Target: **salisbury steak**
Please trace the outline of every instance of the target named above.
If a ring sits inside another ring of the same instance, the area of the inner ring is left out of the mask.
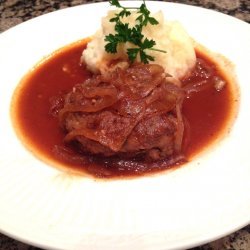
[[[145,159],[156,160],[161,159],[175,155],[179,153],[181,148],[184,127],[181,112],[181,106],[184,95],[182,89],[174,83],[177,83],[171,76],[167,76],[161,66],[157,65],[153,65],[135,64],[131,66],[121,67],[117,66],[104,75],[96,75],[82,83],[75,86],[72,91],[65,96],[63,106],[59,113],[59,120],[62,127],[66,130],[65,142],[70,143],[76,141],[81,151],[106,156],[110,156],[117,155],[127,157],[143,156]]]

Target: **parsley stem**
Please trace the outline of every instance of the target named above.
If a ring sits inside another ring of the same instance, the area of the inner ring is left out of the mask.
[[[138,7],[122,7],[120,8],[127,9],[141,9]]]
[[[159,49],[153,48],[149,48],[149,50],[157,51],[158,52],[167,53],[167,51]]]

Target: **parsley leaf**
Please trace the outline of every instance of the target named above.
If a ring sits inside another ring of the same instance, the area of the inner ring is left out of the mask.
[[[140,50],[139,48],[129,48],[127,51],[128,57],[131,62],[134,62],[135,61]]]
[[[155,48],[156,42],[153,40],[149,40],[148,38],[144,38],[144,36],[142,33],[142,29],[149,24],[153,25],[157,25],[158,21],[154,18],[150,16],[150,11],[148,10],[144,0],[139,8],[133,7],[125,7],[120,4],[118,0],[110,0],[109,2],[111,5],[121,9],[119,13],[115,14],[115,17],[111,18],[110,21],[116,23],[114,28],[116,33],[107,35],[105,38],[106,43],[105,48],[106,52],[111,53],[117,53],[117,48],[118,44],[123,43],[127,43],[127,42],[131,43],[137,47],[127,49],[127,54],[130,61],[134,62],[139,55],[141,62],[146,64],[150,61],[154,61],[154,57],[151,56],[146,53],[146,50],[152,50],[160,52],[166,53],[166,51]],[[138,22],[134,27],[130,28],[128,23],[123,23],[121,18],[131,15],[130,9],[137,10],[138,16],[136,19]]]
[[[109,53],[117,53],[117,46],[119,41],[118,40],[113,34],[109,34],[109,35],[105,37],[105,41],[109,42],[105,45],[105,50]]]
[[[151,25],[155,25],[159,23],[158,22],[155,18],[151,17],[150,16],[150,12],[147,8],[145,3],[143,3],[140,8],[138,12],[140,14],[141,14],[136,20],[140,21],[141,25],[144,26],[146,26],[149,22]]]
[[[121,6],[118,0],[111,0],[108,2],[112,5],[117,7],[118,8],[122,7]]]

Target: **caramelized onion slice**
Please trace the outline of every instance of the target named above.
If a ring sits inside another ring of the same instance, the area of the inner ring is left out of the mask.
[[[66,129],[71,132],[66,135],[65,140],[67,142],[77,139],[78,136],[83,136],[94,141],[96,141],[105,146],[116,152],[120,150],[122,146],[134,127],[137,123],[140,117],[124,117],[109,111],[105,111],[95,114],[89,114],[84,116],[86,117],[81,117],[81,114],[70,114],[70,122],[66,125]]]
[[[177,125],[177,130],[175,136],[175,152],[180,153],[182,148],[183,139],[184,133],[184,123],[181,110],[182,105],[182,101],[179,101],[179,103],[177,103],[176,107]]]
[[[189,84],[187,85],[183,88],[186,92],[187,96],[191,96],[194,93],[199,92],[208,88],[211,86],[212,82],[207,80],[203,80],[201,81],[200,81],[194,84]]]
[[[110,79],[115,86],[119,89],[121,97],[127,96],[131,97],[132,96],[137,99],[139,98],[143,98],[150,94],[150,92],[163,82],[165,81],[165,74],[163,68],[158,65],[154,64],[149,64],[147,65],[139,63],[133,65],[129,68],[125,70],[117,69],[117,71],[112,74]]]
[[[111,85],[112,86],[96,87],[88,87],[84,86],[76,88],[70,93],[68,95],[65,102],[66,102],[64,107],[59,113],[59,120],[62,121],[67,113],[76,112],[83,112],[92,113],[100,111],[108,107],[113,105],[117,100],[117,91],[115,87]]]
[[[184,98],[184,92],[182,89],[171,83],[165,82],[158,87],[146,98],[147,110],[146,109],[147,114],[153,113],[156,112],[166,112],[166,113],[174,109],[176,105],[177,101]]]

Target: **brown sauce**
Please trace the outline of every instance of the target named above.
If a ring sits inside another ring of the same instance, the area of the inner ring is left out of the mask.
[[[72,147],[65,147],[63,140],[65,135],[63,130],[58,126],[58,120],[49,113],[51,106],[51,98],[61,93],[66,93],[71,90],[75,84],[83,82],[90,74],[84,67],[79,64],[79,60],[82,52],[86,45],[86,41],[81,41],[57,51],[41,63],[36,66],[22,81],[15,93],[12,104],[12,117],[18,134],[25,145],[39,158],[50,164],[58,166],[66,167],[66,169],[89,174],[100,177],[134,176],[169,168],[174,166],[170,162],[164,160],[154,163],[146,163],[129,160],[110,158],[105,159],[89,156],[83,156],[72,150]],[[227,82],[223,89],[218,91],[212,86],[196,93],[192,94],[190,98],[185,99],[183,107],[183,113],[189,124],[184,137],[184,147],[183,152],[187,160],[189,160],[203,150],[223,134],[229,126],[234,109],[235,95],[231,84]],[[201,58],[206,64],[207,68],[213,68],[213,74],[226,80],[226,78],[216,65],[207,57],[203,53],[197,52],[197,58]],[[183,81],[187,83],[191,80],[196,81],[197,76],[192,75]]]

